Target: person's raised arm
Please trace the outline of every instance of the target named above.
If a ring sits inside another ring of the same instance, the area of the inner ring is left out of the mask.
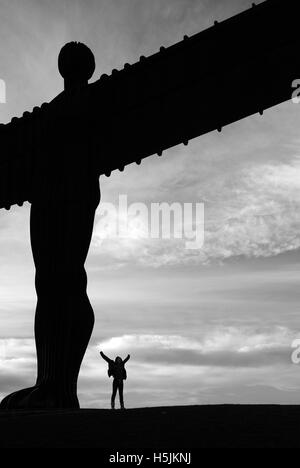
[[[100,353],[100,354],[103,359],[107,362],[109,362],[107,363],[111,362],[111,358],[110,360],[101,350]]]
[[[128,354],[128,356],[124,359],[123,363],[125,364],[130,358],[130,354]]]

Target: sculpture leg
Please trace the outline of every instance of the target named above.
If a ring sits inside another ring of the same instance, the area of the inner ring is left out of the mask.
[[[78,375],[81,363],[92,332],[94,321],[94,315],[86,292],[87,280],[84,265],[90,244],[93,228],[95,206],[83,203],[64,203],[59,206],[50,204],[46,205],[33,204],[31,208],[31,241],[34,261],[36,269],[36,280],[37,304],[35,322],[35,332],[38,366],[37,382],[35,386],[12,394],[5,398],[1,404],[1,408],[79,408],[76,389]]]
[[[124,404],[123,389],[124,387],[123,380],[120,380],[119,385],[119,395],[120,405],[121,409],[124,409]]]
[[[112,385],[112,389],[111,404],[111,408],[114,409],[115,407],[115,400],[118,388],[117,381],[118,380],[114,379]]]

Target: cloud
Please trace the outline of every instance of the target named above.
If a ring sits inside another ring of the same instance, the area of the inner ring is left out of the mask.
[[[296,391],[299,384],[299,376],[297,366],[292,365],[290,358],[291,354],[291,343],[296,334],[285,327],[262,328],[260,327],[207,327],[202,333],[200,328],[197,338],[178,335],[127,335],[109,338],[90,348],[89,366],[82,368],[82,396],[84,388],[92,389],[94,384],[88,385],[88,379],[97,374],[100,387],[109,389],[106,376],[106,364],[101,373],[101,363],[97,354],[101,348],[112,358],[118,354],[124,356],[130,351],[132,357],[127,366],[129,378],[127,385],[129,402],[137,404],[163,404],[191,404],[207,402],[266,402],[271,394],[271,401],[291,402],[299,400]],[[100,401],[107,404],[107,398],[101,392]],[[96,392],[93,393],[96,402]]]
[[[196,184],[201,185],[202,196],[209,201],[205,205],[204,246],[198,250],[190,250],[186,248],[187,236],[180,239],[157,239],[145,238],[145,233],[150,233],[151,220],[140,217],[138,226],[130,230],[126,240],[112,234],[112,228],[114,224],[112,219],[108,230],[104,232],[102,224],[99,220],[94,229],[92,254],[99,256],[104,265],[123,266],[132,263],[144,266],[157,267],[167,265],[190,265],[205,264],[215,261],[223,261],[232,257],[244,256],[248,258],[269,257],[300,248],[300,159],[296,158],[288,163],[246,164],[246,167],[239,167],[230,173],[212,174],[209,180],[189,180],[189,191],[193,185],[196,194]],[[117,210],[118,222],[124,217],[124,212]],[[146,205],[149,214],[152,209]],[[184,220],[182,211],[181,219],[184,224]],[[195,222],[195,204],[193,222]],[[181,174],[183,181],[185,174]],[[174,199],[177,203],[182,201]],[[195,234],[195,224],[193,230]]]
[[[192,404],[210,400],[209,394],[214,395],[215,401],[223,402],[230,401],[230,393],[234,393],[237,402],[243,401],[245,388],[251,402],[255,393],[257,403],[267,398],[267,388],[279,391],[281,399],[290,398],[295,402],[299,402],[294,393],[300,379],[297,366],[291,363],[291,344],[297,334],[285,327],[260,328],[256,327],[220,327],[213,326],[199,332],[197,336],[140,334],[111,337],[89,346],[80,372],[79,393],[82,405],[86,407],[108,406],[111,383],[107,376],[107,365],[99,356],[100,349],[113,358],[118,354],[124,357],[129,351],[132,359],[127,363],[128,377],[126,384],[126,395],[129,405],[134,406],[173,404]],[[19,388],[32,385],[35,379],[35,371],[36,365],[34,341],[29,339],[0,339],[0,391],[2,395]]]
[[[0,396],[3,396],[11,392],[19,389],[28,387],[33,385],[36,366],[35,349],[34,341],[31,339],[19,339],[9,338],[7,339],[0,339]]]
[[[220,328],[206,327],[205,332],[199,332],[197,338],[191,338],[178,335],[126,335],[109,339],[98,345],[109,351],[127,353],[129,349],[136,354],[136,359],[147,362],[150,358],[150,362],[180,364],[201,366],[205,365],[230,366],[259,366],[278,362],[278,360],[287,362],[290,356],[289,349],[295,334],[284,327],[275,327],[271,330],[256,330],[251,327],[224,327]]]

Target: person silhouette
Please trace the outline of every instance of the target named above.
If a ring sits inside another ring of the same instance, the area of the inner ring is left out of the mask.
[[[131,358],[129,354],[123,361],[121,357],[117,356],[114,361],[106,356],[101,350],[100,352],[101,357],[109,364],[108,373],[109,377],[113,376],[112,392],[111,401],[111,409],[115,409],[115,398],[118,391],[119,395],[120,405],[121,409],[125,409],[124,404],[123,391],[124,385],[123,381],[127,379],[127,373],[125,367],[126,362]]]

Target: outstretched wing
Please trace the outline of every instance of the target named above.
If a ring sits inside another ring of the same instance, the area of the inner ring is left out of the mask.
[[[48,149],[47,129],[51,128],[51,145],[59,144],[62,137],[66,140],[79,133],[81,140],[88,139],[86,150],[91,156],[93,170],[99,175],[104,174],[109,175],[115,169],[123,170],[126,165],[135,162],[140,163],[142,159],[155,154],[161,155],[164,150],[179,144],[187,144],[189,140],[214,130],[221,130],[224,126],[276,105],[291,98],[293,80],[300,78],[299,37],[300,2],[296,0],[268,0],[244,12],[180,42],[147,58],[141,57],[138,63],[127,65],[121,71],[113,70],[111,76],[105,75],[73,97],[62,95],[58,103],[46,104],[0,128],[1,145],[0,168],[0,208],[35,199],[45,185],[43,181],[50,177],[49,170],[54,165],[59,172],[59,160],[51,158]]]

